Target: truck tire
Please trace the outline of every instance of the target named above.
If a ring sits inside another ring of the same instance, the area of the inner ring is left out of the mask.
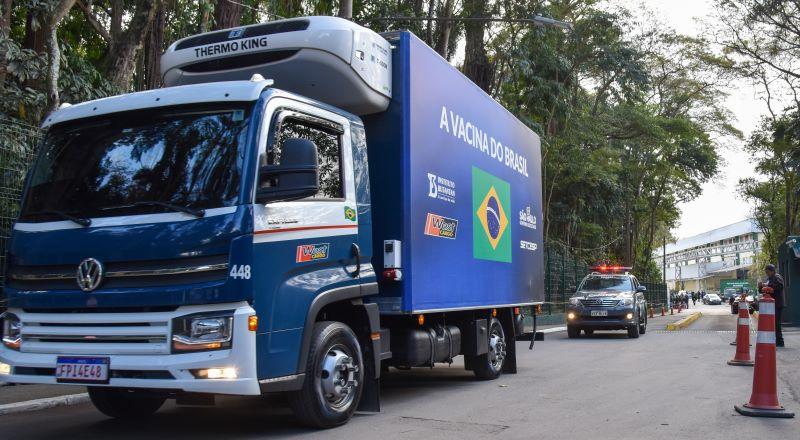
[[[578,338],[580,334],[581,329],[573,326],[567,326],[567,334],[570,339]]]
[[[363,357],[360,345],[354,332],[345,324],[332,321],[315,322],[305,373],[303,388],[289,394],[289,403],[294,413],[301,422],[314,428],[330,428],[342,425],[348,422],[358,407],[363,389],[364,379]]]
[[[506,355],[506,340],[502,324],[496,318],[492,318],[490,322],[488,331],[489,343],[489,349],[487,353],[476,357],[475,362],[474,374],[480,379],[485,380],[490,380],[495,379],[500,376]]]
[[[167,398],[140,391],[114,388],[96,387],[88,387],[88,393],[91,401],[96,408],[102,413],[112,418],[127,419],[137,419],[149,416],[155,413],[165,402]]]

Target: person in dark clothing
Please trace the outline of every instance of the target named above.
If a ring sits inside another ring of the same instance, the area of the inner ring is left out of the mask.
[[[784,341],[782,331],[781,319],[783,310],[785,304],[784,289],[785,282],[781,275],[776,272],[775,266],[771,264],[767,264],[765,268],[765,273],[767,277],[766,282],[761,285],[773,288],[772,298],[775,300],[775,335],[776,347],[784,347]]]

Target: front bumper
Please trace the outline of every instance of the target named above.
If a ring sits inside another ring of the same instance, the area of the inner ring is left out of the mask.
[[[568,326],[588,329],[605,330],[609,330],[626,329],[636,324],[636,315],[633,309],[629,308],[581,308],[571,307],[566,310],[567,319],[566,322]],[[592,310],[604,310],[608,312],[608,316],[591,316]],[[632,318],[627,318],[628,313],[632,315]],[[571,313],[574,318],[569,318]]]
[[[245,302],[197,306],[185,306],[169,312],[145,313],[103,313],[71,314],[31,313],[16,309],[8,310],[19,316],[23,323],[23,341],[21,351],[15,351],[0,345],[0,363],[10,365],[10,374],[0,374],[0,382],[16,383],[57,384],[54,374],[57,356],[96,356],[109,358],[110,379],[108,384],[99,386],[152,389],[204,393],[243,395],[259,395],[260,391],[256,370],[256,334],[248,330],[247,319],[256,312]],[[172,318],[200,312],[223,311],[234,310],[233,338],[232,347],[226,350],[174,354],[170,354]],[[73,333],[76,328],[90,331],[109,328],[120,329],[164,329],[166,337],[151,343],[52,342],[47,340],[27,343],[25,339],[26,323],[46,323],[56,331],[63,328]],[[235,367],[238,375],[235,379],[197,379],[190,370]],[[93,323],[104,325],[92,327]]]

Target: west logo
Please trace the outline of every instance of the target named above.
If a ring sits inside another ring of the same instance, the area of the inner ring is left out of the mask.
[[[330,245],[327,243],[322,244],[300,245],[297,247],[296,258],[297,263],[328,259]]]
[[[432,236],[452,239],[456,238],[458,222],[457,220],[429,213],[427,215],[424,233],[427,235]]]
[[[473,257],[479,259],[503,262],[512,262],[512,255],[511,234],[507,212],[510,207],[510,186],[507,182],[492,175],[476,167],[472,167],[473,231]]]

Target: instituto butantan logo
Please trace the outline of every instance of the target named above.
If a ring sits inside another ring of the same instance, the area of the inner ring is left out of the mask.
[[[504,262],[511,262],[512,258],[511,234],[507,212],[510,207],[510,186],[507,182],[492,175],[476,167],[472,167],[472,176],[473,224],[473,258]]]
[[[427,173],[427,175],[429,186],[428,196],[432,198],[455,204],[456,191],[455,190],[455,182],[432,173]]]

